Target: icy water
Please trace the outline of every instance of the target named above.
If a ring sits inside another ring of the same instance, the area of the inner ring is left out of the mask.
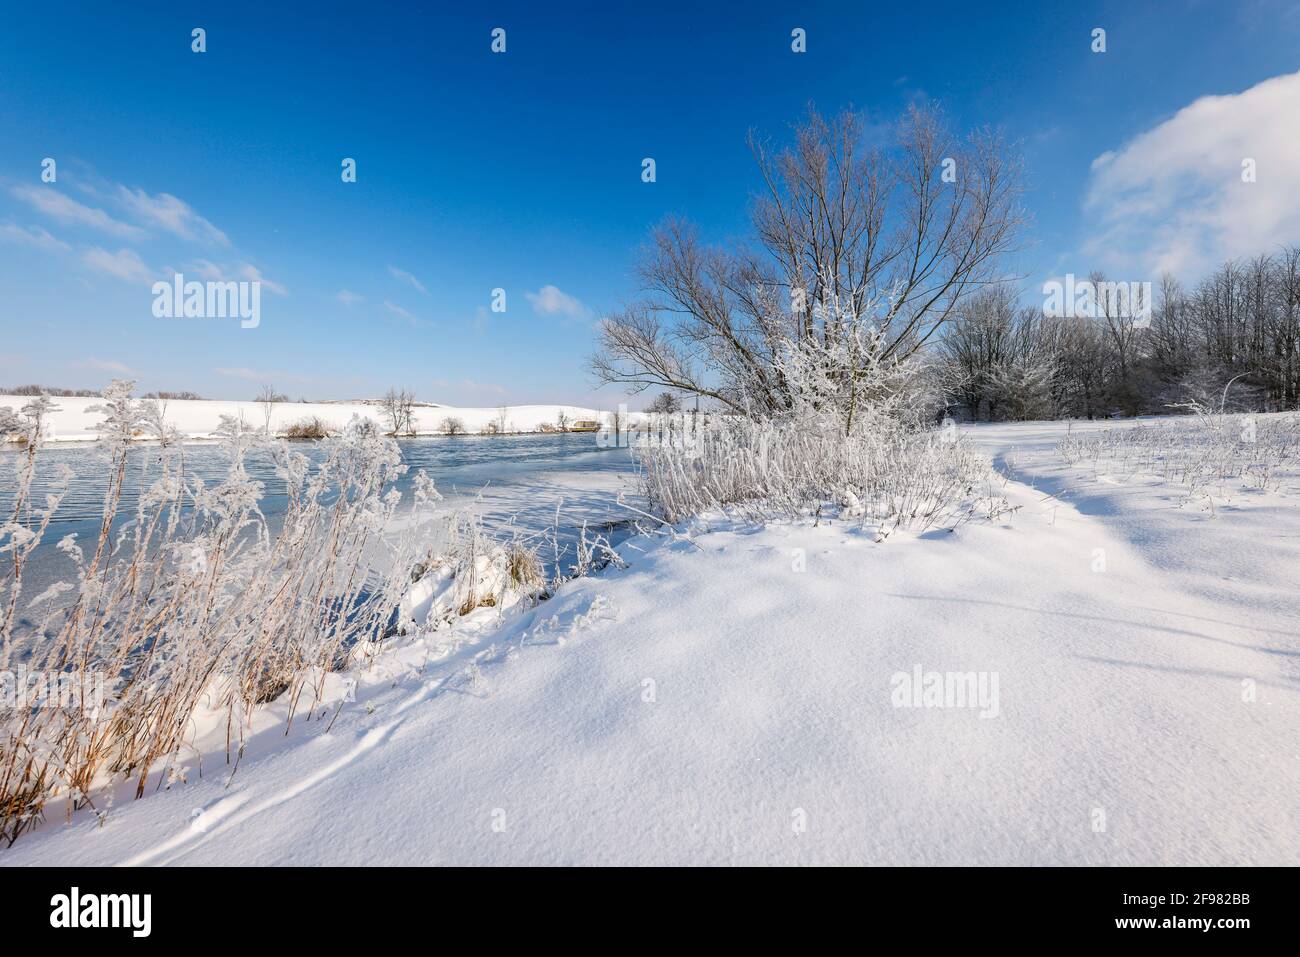
[[[529,436],[476,436],[417,438],[398,440],[408,471],[397,486],[406,492],[416,471],[424,468],[444,494],[460,495],[497,484],[514,484],[540,473],[600,471],[628,466],[626,450],[599,449],[594,433]],[[60,466],[66,465],[75,475],[54,520],[54,525],[81,524],[98,518],[102,510],[106,479],[104,460],[90,445],[48,446],[41,448],[37,475],[31,492],[38,501],[57,486]],[[186,472],[210,485],[223,479],[230,460],[216,443],[187,445],[184,450]],[[252,452],[245,461],[248,475],[264,484],[263,511],[270,516],[284,510],[284,497],[269,457]],[[120,511],[128,514],[135,506],[141,472],[158,458],[158,448],[142,445],[132,451],[127,485]],[[16,488],[15,469],[25,456],[20,451],[0,451],[0,516],[8,513]],[[324,456],[315,442],[298,442],[292,447],[316,463]]]
[[[625,448],[601,448],[594,433],[547,435],[433,437],[398,440],[408,471],[397,484],[407,502],[414,473],[423,468],[450,504],[475,499],[487,530],[540,532],[557,526],[561,540],[571,547],[584,521],[593,526],[626,519],[630,513],[614,504],[618,489],[630,487],[635,468]],[[41,546],[34,552],[26,574],[29,586],[58,579],[68,562],[54,546],[66,534],[75,533],[82,542],[96,537],[106,485],[105,461],[91,445],[43,446],[33,487],[33,500],[40,501],[58,485],[60,466],[66,465],[75,475]],[[286,503],[282,483],[266,456],[251,452],[245,462],[246,472],[265,486],[261,507],[274,529]],[[186,472],[211,484],[224,478],[229,460],[217,444],[190,444],[184,448]],[[152,460],[158,457],[158,449],[144,444],[131,452],[131,469],[118,515],[132,516],[143,472],[156,476]],[[15,469],[23,453],[8,449],[0,454],[0,521],[6,520],[16,489]],[[324,456],[315,442],[297,442],[293,447],[316,462]],[[6,556],[0,556],[0,569],[7,565]]]

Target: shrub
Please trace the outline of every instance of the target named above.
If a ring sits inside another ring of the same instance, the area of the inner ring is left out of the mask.
[[[1000,495],[979,495],[975,488],[991,476],[991,462],[968,448],[954,426],[936,430],[923,427],[933,418],[934,398],[918,361],[902,361],[888,354],[878,330],[862,327],[853,302],[836,305],[835,312],[851,330],[829,344],[777,338],[774,364],[785,384],[787,407],[782,412],[702,417],[658,413],[631,435],[632,446],[640,448],[644,492],[670,523],[718,508],[737,507],[755,516],[821,514],[829,503],[842,508],[841,516],[873,523],[882,537],[899,528],[951,527],[973,515],[982,504],[993,510],[1002,507]]]
[[[339,429],[331,424],[316,416],[309,416],[288,425],[281,434],[284,438],[293,439],[323,439],[328,438],[339,433]]]
[[[755,421],[738,417],[711,418],[693,428],[685,424],[679,433],[635,434],[631,442],[639,449],[642,491],[669,523],[716,509],[735,508],[756,519],[821,515],[828,506],[837,507],[842,518],[874,523],[882,537],[899,528],[923,530],[937,525],[951,527],[975,515],[983,503],[992,510],[1000,507],[998,496],[981,497],[977,490],[990,475],[991,462],[968,448],[953,428],[930,432],[887,421],[845,436],[835,423],[773,419]]]

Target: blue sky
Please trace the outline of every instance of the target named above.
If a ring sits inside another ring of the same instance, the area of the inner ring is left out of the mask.
[[[1300,72],[1300,11],[1295,3],[921,4],[874,8],[867,4],[320,4],[310,15],[233,2],[104,5],[98,12],[9,4],[0,44],[0,383],[95,387],[129,370],[143,389],[191,389],[209,397],[248,398],[267,380],[294,397],[354,398],[408,385],[423,399],[469,405],[530,402],[618,403],[613,390],[595,391],[582,368],[597,316],[636,296],[632,265],[650,227],[669,213],[689,216],[716,242],[744,235],[755,170],[744,141],[750,127],[782,140],[810,100],[826,112],[852,105],[887,123],[918,98],[940,102],[956,128],[996,124],[1024,148],[1033,222],[1012,268],[1028,280],[1105,265],[1195,273],[1212,260],[1300,239],[1294,207],[1300,188],[1295,84],[1268,81]],[[232,321],[155,319],[150,285],[177,272],[263,279],[262,324],[253,330]],[[1243,200],[1214,175],[1259,152],[1260,186]],[[340,182],[341,158],[357,159],[357,183]],[[1107,29],[1107,53],[1091,53],[1090,30]],[[807,30],[807,54],[790,52],[792,28]],[[507,30],[507,53],[490,53],[492,28]],[[191,28],[207,30],[207,53],[191,52]],[[40,181],[42,158],[58,161],[57,183]],[[657,183],[641,182],[641,159],[656,159]],[[496,287],[506,289],[507,312],[488,311]],[[1189,200],[1223,219],[1187,216]]]

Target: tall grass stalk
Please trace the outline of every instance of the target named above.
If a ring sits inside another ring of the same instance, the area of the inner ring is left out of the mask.
[[[305,455],[234,418],[224,418],[219,435],[228,462],[224,479],[211,485],[186,472],[184,448],[154,402],[132,400],[130,382],[116,382],[103,393],[98,447],[107,479],[98,534],[86,545],[70,534],[57,543],[73,574],[29,600],[22,589],[27,562],[48,533],[67,482],[37,503],[29,495],[52,405],[45,397],[0,414],[0,431],[21,445],[13,507],[0,529],[0,670],[16,666],[107,689],[102,702],[85,694],[74,707],[25,706],[0,711],[0,837],[9,843],[39,822],[49,801],[64,798],[69,812],[93,802],[105,784],[134,779],[137,797],[173,769],[192,732],[191,719],[198,707],[225,709],[228,752],[240,750],[256,708],[276,698],[288,701],[288,722],[310,714],[328,674],[346,666],[358,648],[375,649],[390,632],[438,492],[422,472],[413,477],[413,514],[395,522],[404,503],[393,483],[406,471],[397,445],[368,420],[355,419],[336,437],[322,440],[323,460],[313,469]],[[253,454],[271,457],[286,501],[284,516],[273,526],[259,508],[264,490],[244,466]],[[121,508],[123,486],[131,478],[144,489],[131,511]],[[134,476],[129,454],[142,438],[153,441]]]

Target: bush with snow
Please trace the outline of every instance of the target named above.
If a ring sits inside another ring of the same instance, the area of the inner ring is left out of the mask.
[[[840,517],[874,525],[882,537],[897,529],[957,525],[985,507],[995,508],[998,497],[989,491],[990,461],[969,448],[954,429],[935,430],[927,425],[933,407],[917,362],[888,357],[880,334],[860,321],[841,322],[845,334],[828,343],[787,340],[780,344],[777,365],[791,397],[786,411],[759,417],[711,416],[695,422],[682,441],[645,443],[640,449],[644,492],[669,523],[718,508],[735,508],[755,516],[821,515],[829,507],[838,508]]]
[[[989,489],[990,462],[947,432],[878,424],[849,435],[804,421],[716,419],[697,431],[692,449],[670,444],[647,446],[641,451],[643,491],[669,523],[714,510],[729,508],[754,518],[821,516],[833,507],[841,519],[873,525],[882,537],[897,529],[924,530],[935,526],[952,527],[990,507],[996,509],[998,496]]]

